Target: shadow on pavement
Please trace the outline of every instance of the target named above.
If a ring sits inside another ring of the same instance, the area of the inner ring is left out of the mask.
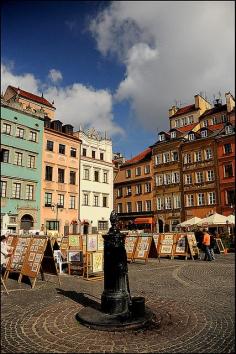
[[[56,289],[58,294],[62,295],[69,298],[85,307],[91,307],[95,309],[100,310],[101,306],[100,303],[94,300],[93,300],[87,296],[84,295],[84,293],[79,293],[75,291],[67,291],[57,288]],[[93,296],[91,295],[87,294],[90,296]]]

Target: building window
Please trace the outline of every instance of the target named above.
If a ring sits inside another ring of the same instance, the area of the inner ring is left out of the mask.
[[[198,193],[198,206],[200,206],[204,205],[204,193]]]
[[[226,115],[224,113],[221,117],[222,123],[226,122],[227,120]]]
[[[179,172],[173,172],[172,175],[172,182],[175,183],[179,183],[180,179],[180,177]]]
[[[204,179],[203,178],[203,172],[202,171],[200,172],[196,172],[196,183],[203,183]]]
[[[108,207],[108,198],[105,196],[103,196],[103,207]]]
[[[212,158],[212,150],[209,148],[207,148],[206,151],[206,159],[208,160]]]
[[[70,171],[70,184],[75,185],[76,183],[76,172],[72,171]]]
[[[33,189],[34,189],[32,185],[26,185],[26,199],[29,200],[33,200]]]
[[[184,155],[184,164],[187,164],[192,162],[191,154],[189,153],[188,153]]]
[[[138,201],[137,204],[137,212],[142,212],[142,201]]]
[[[161,160],[162,155],[160,154],[156,155],[155,156],[155,165],[157,165],[161,164],[162,158]]]
[[[233,168],[232,164],[228,164],[230,165],[224,165],[224,177],[226,178],[233,177]]]
[[[46,149],[49,151],[53,151],[53,147],[54,143],[55,142],[47,140],[47,144]]]
[[[76,157],[76,149],[72,147],[71,146],[70,153],[71,158],[72,157]]]
[[[192,194],[188,195],[187,196],[187,206],[190,207],[194,206],[194,195]]]
[[[16,137],[23,139],[24,137],[24,129],[17,127],[16,130]]]
[[[109,173],[105,172],[103,174],[103,183],[108,183],[108,174]]]
[[[104,153],[100,153],[100,160],[104,160]]]
[[[227,190],[226,193],[226,204],[228,205],[232,205],[232,207],[235,203],[235,190]]]
[[[126,194],[127,196],[131,196],[132,192],[131,190],[131,186],[127,186],[126,189]]]
[[[5,181],[1,181],[1,197],[5,198],[6,196],[7,186],[7,182]]]
[[[170,153],[168,152],[166,153],[164,153],[163,156],[163,163],[167,163],[170,162]]]
[[[94,195],[94,206],[99,206],[99,199],[98,195]]]
[[[191,133],[190,135],[189,133],[189,140],[191,141],[195,140],[195,134]]]
[[[64,205],[64,195],[62,194],[58,194],[58,207],[62,207],[63,209]]]
[[[141,167],[137,167],[135,171],[136,176],[140,176],[141,174]]]
[[[203,138],[207,137],[207,130],[202,130],[201,133],[201,137]]]
[[[204,120],[203,123],[203,127],[207,127],[208,125],[208,120]]]
[[[226,143],[228,144],[224,144],[224,153],[226,154],[230,154],[232,152],[232,148],[230,143]]]
[[[212,118],[212,123],[213,125],[217,124],[217,118],[215,117]]]
[[[155,178],[156,182],[156,186],[159,186],[163,184],[163,175],[156,175]]]
[[[146,203],[146,211],[151,211],[151,200],[147,200]]]
[[[27,167],[30,168],[35,168],[35,156],[31,155],[28,155],[27,163]]]
[[[37,141],[37,133],[36,132],[30,131],[29,140],[35,142]]]
[[[126,170],[126,178],[130,178],[131,176],[131,170]]]
[[[94,181],[99,182],[99,171],[94,171]]]
[[[89,204],[89,195],[85,193],[83,196],[83,204],[84,206],[88,206]]]
[[[184,120],[184,126],[188,125],[189,124],[189,120],[188,117],[184,117],[183,122]]]
[[[233,129],[231,125],[229,125],[225,127],[225,134],[229,134],[233,133]]]
[[[84,178],[85,180],[89,180],[89,169],[85,168],[84,171]]]
[[[181,207],[181,203],[180,196],[181,195],[177,194],[173,196],[174,208],[175,209],[179,209]]]
[[[132,211],[132,203],[131,202],[127,202],[127,209],[126,207],[127,213],[131,213]]]
[[[176,137],[176,131],[172,131],[171,134],[171,139],[177,138]]]
[[[64,176],[65,170],[63,169],[58,168],[58,182],[60,183],[64,183]]]
[[[98,221],[98,230],[107,230],[108,228],[108,221]]]
[[[16,224],[17,223],[16,218],[17,217],[9,217],[9,224]]]
[[[1,149],[1,162],[8,163],[9,161],[9,150],[5,149]]]
[[[172,161],[178,161],[179,159],[179,155],[177,151],[173,151],[172,154]]]
[[[189,116],[189,124],[193,124],[194,122],[193,116],[191,116],[193,115]]]
[[[57,230],[58,232],[59,228],[59,221],[46,221],[46,229],[49,230]]]
[[[151,191],[151,183],[145,183],[145,193],[150,193]]]
[[[117,193],[117,197],[122,197],[123,193],[122,192],[122,187],[120,187],[119,189],[118,187]]]
[[[22,162],[23,154],[18,152],[15,152],[15,156],[14,163],[15,165],[22,166]]]
[[[171,231],[173,232],[177,231],[177,225],[181,222],[178,220],[172,220],[171,225]]]
[[[69,199],[70,207],[68,208],[72,209],[75,209],[75,198],[77,197],[73,196],[70,196],[70,201]]]
[[[19,183],[13,183],[12,198],[19,199],[20,199],[21,195],[21,184]]]
[[[52,203],[52,193],[45,192],[45,207],[51,207]]]
[[[166,196],[168,197],[165,197],[165,209],[172,209],[172,201],[170,196]]]
[[[6,123],[3,123],[2,129],[2,133],[5,134],[10,135],[11,133],[11,125]]]
[[[64,154],[65,156],[65,145],[63,144],[59,144],[59,152],[60,154]]]
[[[214,181],[214,171],[213,170],[209,170],[208,172],[207,170],[207,180],[210,181]]]
[[[122,203],[118,203],[117,206],[117,211],[118,213],[122,213]]]
[[[202,159],[201,151],[197,151],[196,153],[195,151],[195,162],[199,162],[203,160]]]
[[[192,175],[191,174],[189,175],[185,175],[185,184],[192,184]]]
[[[159,196],[157,199],[157,210],[161,210],[162,208],[162,200]]]
[[[150,172],[150,165],[146,165],[144,169],[144,173],[147,174],[151,173]]]
[[[175,123],[175,127],[178,128],[179,126],[179,122],[176,118]]]
[[[208,195],[208,204],[211,205],[215,204],[216,203],[216,199],[215,192],[209,192]]]
[[[139,184],[137,185],[136,186],[136,194],[138,195],[142,194],[142,186],[143,185]]]
[[[94,158],[96,158],[96,153],[93,149],[92,152],[92,158],[96,159]]]
[[[50,181],[52,181],[53,168],[50,166],[46,166],[45,173],[45,180]]]
[[[169,184],[173,183],[172,182],[172,175],[170,174],[164,174],[164,185]]]
[[[159,141],[164,141],[165,139],[165,134],[160,134],[159,137]]]
[[[82,156],[86,156],[87,155],[87,151],[84,147],[82,150]]]

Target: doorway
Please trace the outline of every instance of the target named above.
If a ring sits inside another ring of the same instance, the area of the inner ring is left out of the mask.
[[[31,215],[27,214],[23,215],[25,216],[22,216],[20,225],[20,229],[26,230],[26,231],[30,230],[33,226],[34,222],[33,221],[33,217]]]

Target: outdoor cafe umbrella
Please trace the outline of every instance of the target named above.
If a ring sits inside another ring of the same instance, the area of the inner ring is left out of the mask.
[[[232,225],[235,225],[235,215],[231,214],[232,215],[227,216],[228,223]]]
[[[197,226],[221,226],[226,225],[228,224],[227,220],[228,221],[226,216],[216,213],[215,213],[211,215],[210,216],[203,219],[197,223]]]
[[[194,217],[190,219],[183,222],[177,225],[180,227],[186,227],[195,225],[202,220],[203,219],[201,219],[197,217]]]

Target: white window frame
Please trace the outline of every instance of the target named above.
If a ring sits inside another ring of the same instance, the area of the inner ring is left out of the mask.
[[[189,207],[193,207],[194,205],[194,195],[192,194],[187,194],[187,206]]]
[[[11,128],[12,126],[11,125],[7,123],[3,123],[2,129],[2,133],[4,134],[11,135]]]
[[[83,193],[83,206],[89,206],[89,193]]]
[[[189,124],[193,124],[194,123],[194,119],[193,115],[190,115],[189,118]]]
[[[195,140],[195,134],[191,133],[188,135],[189,141],[191,141]]]
[[[186,174],[185,177],[185,184],[192,184],[192,175],[190,174]]]
[[[58,205],[62,206],[63,207],[64,207],[65,197],[65,195],[63,194],[58,194]]]
[[[152,205],[151,200],[147,200],[146,199],[145,204],[146,211],[151,211],[152,209]]]
[[[34,188],[34,186],[32,185],[26,185],[26,200],[33,200]]]
[[[6,197],[7,191],[7,181],[1,181],[1,197],[4,198]]]
[[[166,196],[165,199],[165,209],[168,210],[172,209],[172,200],[171,196]]]
[[[212,205],[216,204],[216,193],[214,192],[208,192],[208,205]]]
[[[171,134],[171,139],[177,138],[176,137],[176,131],[172,131]]]
[[[170,162],[170,152],[167,152],[163,153],[163,163],[167,163]]]
[[[205,205],[205,197],[204,193],[198,193],[197,196],[198,206],[202,206]]]
[[[28,155],[27,163],[27,167],[30,168],[35,168],[35,160],[36,160],[34,155]]]
[[[214,170],[208,170],[207,173],[207,181],[214,181],[215,177],[214,174]]]
[[[30,131],[30,136],[29,140],[33,142],[37,142],[37,133],[38,132]]]
[[[140,166],[138,166],[137,168],[136,166],[135,172],[135,176],[141,176],[142,171]]]
[[[69,208],[72,209],[76,209],[75,204],[76,206],[76,196],[70,195],[69,198]]]
[[[99,195],[98,194],[94,194],[93,198],[94,196],[93,201],[93,206],[98,207],[99,207]]]
[[[126,209],[127,213],[131,213],[132,211],[132,202],[127,202],[126,205]]]
[[[155,165],[158,165],[162,163],[161,160],[162,162],[162,155],[161,154],[157,154],[156,156],[155,154]]]
[[[151,191],[151,184],[152,183],[148,182],[146,183],[145,184],[145,193],[150,193]]]
[[[84,168],[84,180],[90,180],[90,169],[88,168]]]
[[[165,134],[160,134],[159,137],[159,141],[165,141]]]
[[[143,210],[143,205],[142,201],[137,201],[136,204],[136,208],[137,212],[142,212]],[[141,209],[140,207],[141,205]]]
[[[126,194],[127,196],[131,196],[132,194],[132,190],[131,186],[127,186],[126,189]]]
[[[226,127],[225,125],[225,132],[227,135],[233,133],[233,130],[231,125],[227,125]]]
[[[174,209],[178,209],[181,208],[181,198],[179,194],[174,194],[173,197],[173,203]]]
[[[195,162],[201,162],[202,160],[202,155],[201,151],[196,151],[195,154]]]
[[[207,137],[207,130],[202,130],[201,133],[201,137],[203,138]]]
[[[118,213],[122,213],[122,208],[123,210],[122,205],[122,203],[118,203],[117,206],[117,211]]]
[[[206,156],[206,160],[209,160],[213,158],[212,149],[211,148],[207,148],[205,151]]]
[[[24,139],[24,129],[19,127],[17,127],[16,130],[16,137],[19,138]]]
[[[20,199],[21,197],[21,183],[13,183],[12,194],[12,198],[16,199]]]
[[[19,152],[16,151],[15,153],[14,160],[14,164],[18,166],[22,166],[23,158],[23,153]]]
[[[157,197],[157,210],[162,210],[162,198],[161,197]]]
[[[198,171],[198,173],[197,171],[195,175],[196,177],[196,183],[203,183],[204,182],[204,178],[203,171]]]

